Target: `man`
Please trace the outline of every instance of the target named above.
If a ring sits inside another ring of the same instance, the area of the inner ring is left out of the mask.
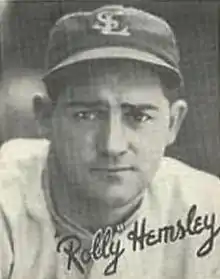
[[[103,278],[107,275],[111,278],[207,278],[220,278],[219,242],[220,222],[219,218],[220,208],[219,200],[220,192],[220,184],[218,178],[192,168],[177,160],[164,157],[165,148],[174,142],[187,110],[186,102],[178,98],[178,89],[184,84],[179,67],[179,56],[174,36],[170,27],[165,21],[155,16],[133,8],[126,8],[119,6],[106,6],[91,12],[82,12],[65,16],[58,21],[51,32],[47,57],[47,70],[43,78],[48,90],[48,97],[35,98],[35,111],[46,140],[15,140],[4,145],[1,151],[0,191],[1,224],[0,269],[2,278]]]

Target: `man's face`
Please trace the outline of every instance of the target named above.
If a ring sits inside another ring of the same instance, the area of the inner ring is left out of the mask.
[[[86,198],[91,198],[112,207],[122,207],[129,203],[144,191],[153,178],[168,141],[169,134],[170,112],[169,102],[165,96],[158,76],[149,69],[141,67],[138,63],[135,67],[130,61],[114,64],[93,63],[83,77],[68,79],[59,96],[52,118],[52,131],[51,140],[61,167],[62,171],[66,176],[71,185]]]

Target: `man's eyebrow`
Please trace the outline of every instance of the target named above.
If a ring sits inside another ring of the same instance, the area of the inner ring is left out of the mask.
[[[123,103],[121,106],[122,108],[127,109],[135,109],[148,110],[152,110],[157,111],[160,109],[156,106],[151,104],[146,103],[142,104],[135,104],[127,103]]]
[[[70,100],[65,103],[67,107],[81,107],[90,108],[94,108],[102,106],[106,107],[110,106],[105,102],[101,101],[78,101]],[[129,103],[125,102],[127,103],[122,103],[121,106],[122,109],[135,109],[148,110],[152,110],[157,111],[160,109],[156,106],[151,104],[146,103],[144,104],[133,104]]]
[[[71,101],[67,101],[66,104],[65,102],[66,106],[71,107],[82,107],[91,108],[103,106],[107,106],[106,105],[104,102],[100,101],[79,101],[69,100]]]

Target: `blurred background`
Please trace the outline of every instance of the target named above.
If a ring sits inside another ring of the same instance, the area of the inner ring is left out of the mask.
[[[66,13],[82,10],[90,10],[105,4],[123,4],[128,6],[132,5],[154,13],[163,17],[170,23],[176,34],[181,54],[181,66],[185,81],[185,90],[183,94],[189,105],[189,111],[177,141],[167,152],[169,156],[174,156],[193,166],[215,174],[220,174],[220,132],[219,113],[220,109],[219,96],[219,60],[218,56],[219,40],[219,6],[218,1],[181,1],[175,0],[171,1],[123,0],[112,1],[102,0],[93,1],[85,0],[78,1],[70,0],[49,0],[45,1],[39,0],[14,1],[0,0],[0,48],[1,52],[0,75],[0,143],[15,137],[39,137],[36,124],[34,119],[31,100],[35,94],[44,93],[44,87],[40,80],[44,65],[44,56],[49,30],[58,18]]]

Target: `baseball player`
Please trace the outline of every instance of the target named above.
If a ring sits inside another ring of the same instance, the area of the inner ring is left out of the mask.
[[[187,103],[180,99],[178,93],[183,84],[183,79],[179,66],[179,55],[175,38],[170,26],[161,18],[140,10],[118,6],[105,6],[90,12],[81,12],[67,15],[58,20],[51,32],[46,57],[46,70],[43,80],[47,86],[48,96],[36,97],[34,103],[36,117],[41,125],[45,140],[28,140],[20,139],[8,142],[1,149],[0,164],[0,278],[31,279],[108,278],[191,279],[209,279],[220,278],[220,184],[218,178],[195,169],[175,159],[164,157],[165,148],[174,142],[187,111]]]

